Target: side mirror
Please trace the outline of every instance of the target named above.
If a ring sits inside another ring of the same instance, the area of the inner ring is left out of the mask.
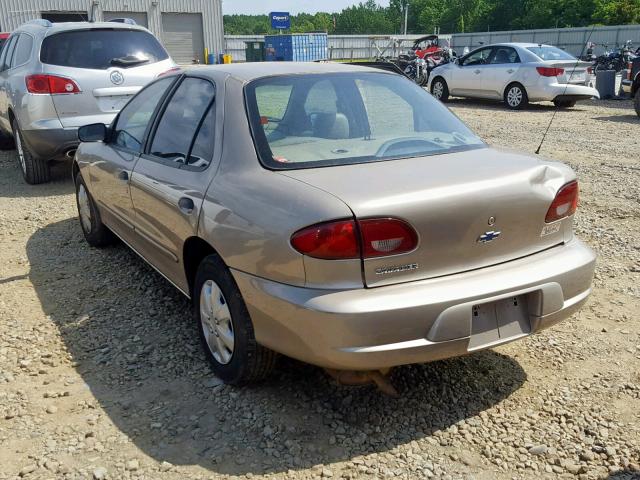
[[[95,123],[78,128],[78,137],[81,142],[94,142],[105,141],[107,136],[107,127],[102,123]]]

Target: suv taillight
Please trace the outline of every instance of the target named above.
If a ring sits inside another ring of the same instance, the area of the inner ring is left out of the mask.
[[[80,93],[79,87],[75,81],[71,79],[53,75],[39,74],[35,74],[25,77],[26,84],[28,92],[34,94],[73,94]]]
[[[537,72],[542,76],[549,77],[559,76],[563,74],[565,69],[561,68],[549,67],[536,67]]]
[[[577,208],[579,195],[579,187],[577,181],[572,181],[561,187],[551,205],[549,208],[545,218],[545,223],[551,223],[574,214]]]
[[[343,220],[321,223],[300,230],[292,235],[291,244],[298,252],[311,257],[330,260],[342,259],[371,258],[394,255],[410,252],[417,247],[418,237],[414,229],[406,222],[392,218],[369,218],[356,222],[352,220]]]
[[[162,72],[159,74],[158,74],[156,78],[160,78],[160,77],[168,75],[179,72],[182,70],[180,67],[173,67],[166,71]]]

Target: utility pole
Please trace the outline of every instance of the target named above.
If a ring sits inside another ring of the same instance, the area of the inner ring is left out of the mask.
[[[405,4],[405,8],[404,25],[404,35],[407,35],[408,16],[409,4],[409,0],[406,0]]]

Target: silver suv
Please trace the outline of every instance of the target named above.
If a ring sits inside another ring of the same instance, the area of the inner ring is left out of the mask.
[[[46,20],[35,20],[23,25],[12,33],[0,55],[0,134],[2,147],[10,148],[15,144],[25,181],[31,184],[49,181],[49,160],[73,159],[78,142],[77,127],[93,123],[109,124],[118,112],[145,84],[164,73],[177,69],[176,65],[156,38],[146,29],[131,22],[77,23],[51,23]]]

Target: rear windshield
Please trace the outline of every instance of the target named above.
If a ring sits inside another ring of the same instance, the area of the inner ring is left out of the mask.
[[[527,47],[527,49],[543,60],[577,60],[574,56],[570,54],[565,51],[553,46],[538,46],[536,47]]]
[[[483,147],[484,143],[447,109],[424,90],[401,75],[369,72],[362,73],[315,74],[269,77],[252,82],[246,88],[247,108],[261,162],[269,168],[289,169],[379,161],[400,158],[424,156]]]
[[[42,44],[40,58],[43,63],[48,64],[68,67],[105,70],[111,67],[128,68],[154,63],[168,58],[168,54],[153,35],[144,31],[117,29],[95,29],[63,32],[46,37]]]

